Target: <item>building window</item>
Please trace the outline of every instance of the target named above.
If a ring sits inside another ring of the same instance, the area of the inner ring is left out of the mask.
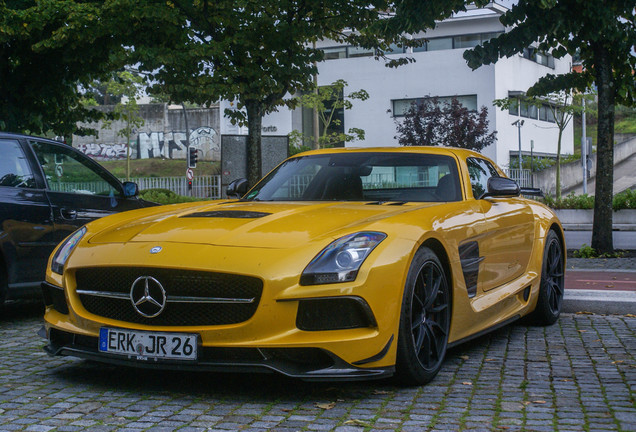
[[[447,37],[445,38],[439,38],[429,39],[427,43],[427,51],[446,50],[453,49],[453,37]]]
[[[531,104],[525,102],[521,102],[520,107],[520,116],[528,118],[537,119],[538,114],[538,110],[537,107]]]
[[[517,116],[519,115],[519,99],[516,99],[512,100],[510,105],[509,108],[509,114]]]
[[[406,114],[413,104],[417,105],[422,104],[425,100],[431,98],[411,98],[407,99],[398,99],[392,101],[393,107],[393,117],[401,117]],[[447,103],[445,104],[450,104],[453,98],[456,98],[460,103],[464,107],[471,111],[477,111],[477,95],[459,95],[455,96],[446,96],[437,98],[440,104]]]
[[[554,58],[552,55],[541,52],[534,48],[530,47],[523,50],[522,57],[537,63],[554,69],[555,66],[554,62]]]
[[[540,107],[539,108],[539,120],[555,123],[555,120],[553,110],[549,105],[545,104]]]
[[[471,35],[455,36],[454,39],[454,48],[457,49],[468,48],[472,48],[477,46],[481,44],[482,40],[480,34],[475,34]]]
[[[349,58],[373,56],[375,54],[375,50],[373,49],[359,47],[349,46],[347,48],[347,54]]]
[[[405,51],[404,47],[399,46],[396,44],[390,44],[388,48],[384,51],[384,54],[397,54],[404,53]]]
[[[413,53],[429,51],[457,49],[474,47],[504,32],[490,32],[470,35],[461,35],[437,38],[425,39],[419,39],[421,46],[411,48]],[[346,58],[371,56],[375,55],[375,49],[370,49],[352,46],[343,46],[339,47],[322,48],[325,54],[324,60]],[[391,44],[389,48],[385,51],[385,54],[398,54],[406,52],[405,48],[401,47],[396,44]],[[554,67],[554,60],[550,55],[547,62]]]
[[[415,47],[413,47],[412,50],[414,53],[417,52],[424,52],[428,50],[427,47],[427,43],[426,39],[420,39],[418,40],[421,44],[422,45]]]
[[[326,60],[335,59],[346,58],[347,54],[347,47],[345,46],[340,46],[342,47],[338,47],[324,48],[322,49],[324,53],[324,59]]]

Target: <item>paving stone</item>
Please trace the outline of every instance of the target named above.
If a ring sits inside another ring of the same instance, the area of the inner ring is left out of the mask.
[[[41,352],[42,341],[34,334],[42,323],[38,312],[0,323],[0,430],[43,431],[171,431],[326,431],[353,432],[364,431],[490,431],[505,428],[510,431],[577,431],[585,429],[604,431],[636,431],[636,409],[631,398],[636,388],[636,317],[563,314],[557,324],[547,327],[529,327],[519,324],[511,325],[450,350],[441,373],[428,385],[421,387],[397,387],[390,382],[310,383],[290,380],[277,375],[233,375],[160,371],[161,380],[157,380],[157,371],[133,370],[62,357],[50,358]],[[334,409],[319,409],[315,403],[336,402]]]

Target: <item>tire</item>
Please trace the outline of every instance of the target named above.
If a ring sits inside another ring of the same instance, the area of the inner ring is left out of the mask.
[[[435,377],[441,368],[447,348],[451,316],[451,295],[445,272],[440,261],[434,252],[424,246],[416,254],[410,266],[402,301],[397,349],[396,372],[396,377],[401,384],[414,385],[428,383]]]
[[[0,259],[0,317],[4,316],[5,311],[4,309],[8,286],[8,278],[6,272],[4,268],[2,268],[4,263]]]
[[[565,272],[563,248],[559,238],[555,231],[550,230],[546,238],[544,251],[539,295],[535,309],[529,317],[532,324],[545,326],[554,324],[559,317],[562,306],[564,294],[564,272]]]

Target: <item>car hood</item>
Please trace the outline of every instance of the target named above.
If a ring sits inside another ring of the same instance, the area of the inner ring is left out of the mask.
[[[287,248],[297,247],[319,238],[336,236],[362,229],[379,229],[368,226],[376,222],[403,213],[432,205],[421,203],[362,203],[358,202],[318,203],[227,202],[215,204],[177,209],[166,206],[165,212],[139,217],[107,228],[90,236],[88,240],[90,244],[136,242],[172,242],[242,247]]]

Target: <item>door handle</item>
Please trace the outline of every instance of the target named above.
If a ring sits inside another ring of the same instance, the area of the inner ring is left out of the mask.
[[[76,219],[77,215],[77,211],[72,209],[61,208],[60,211],[62,218],[67,219]]]

